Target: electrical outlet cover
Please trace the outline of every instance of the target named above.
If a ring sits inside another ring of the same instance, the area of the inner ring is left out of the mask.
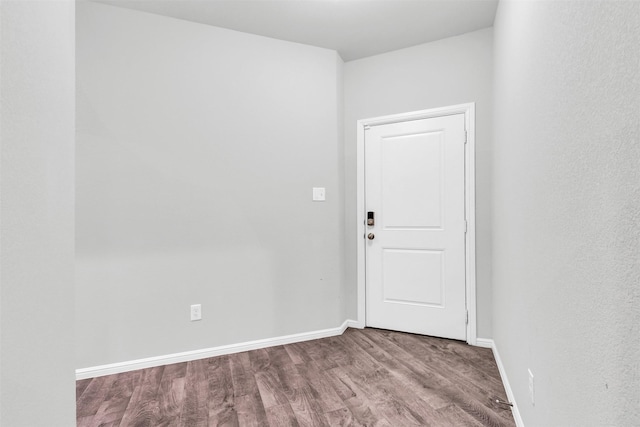
[[[202,316],[201,308],[201,304],[193,304],[195,305],[191,305],[191,321],[201,320]]]
[[[529,379],[529,388],[531,403],[533,405],[535,405],[535,395],[534,382],[534,378],[533,374],[530,369],[528,369]]]

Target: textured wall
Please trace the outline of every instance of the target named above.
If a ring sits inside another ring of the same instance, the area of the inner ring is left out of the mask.
[[[479,337],[491,338],[491,195],[492,55],[492,29],[484,29],[459,36],[346,63],[345,68],[345,210],[346,283],[351,285],[348,289],[349,318],[356,318],[356,195],[356,120],[470,102],[476,102],[476,180],[477,330]]]
[[[0,7],[0,270],[0,425],[8,427],[75,426],[75,398],[73,352],[73,315],[74,305],[73,282],[74,254],[73,237],[74,165],[74,1],[1,1]]]
[[[340,103],[339,72],[343,63],[334,51],[281,41],[100,4],[79,3],[77,18],[77,273],[77,368],[168,354],[339,326],[345,320],[342,293],[342,227]],[[326,186],[327,202],[311,202],[312,186]],[[203,321],[189,322],[189,305],[202,303]]]
[[[494,337],[526,426],[623,426],[640,425],[640,150],[640,2],[535,2],[501,1],[495,24],[495,65],[494,254]],[[529,402],[527,368],[535,374],[535,406]]]

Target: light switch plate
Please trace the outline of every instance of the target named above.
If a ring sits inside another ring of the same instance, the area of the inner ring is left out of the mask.
[[[313,201],[325,201],[325,188],[323,187],[317,188],[319,187],[314,187],[313,190]]]

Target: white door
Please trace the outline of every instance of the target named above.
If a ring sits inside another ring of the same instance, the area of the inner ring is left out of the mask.
[[[447,116],[372,126],[365,131],[365,206],[368,223],[372,214],[374,224],[365,226],[366,252],[366,326],[465,340],[466,335],[465,238],[465,114]]]

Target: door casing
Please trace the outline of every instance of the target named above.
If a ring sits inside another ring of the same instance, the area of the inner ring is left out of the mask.
[[[366,301],[365,297],[366,287],[365,253],[366,249],[365,228],[365,158],[364,154],[365,142],[365,129],[371,126],[459,114],[464,114],[467,134],[467,141],[465,149],[465,218],[467,222],[467,232],[465,236],[465,270],[466,306],[468,314],[467,331],[467,344],[476,345],[477,341],[476,320],[476,285],[475,240],[475,103],[466,103],[457,105],[366,119],[358,120],[357,125],[357,268],[357,325],[363,327],[366,323]]]

